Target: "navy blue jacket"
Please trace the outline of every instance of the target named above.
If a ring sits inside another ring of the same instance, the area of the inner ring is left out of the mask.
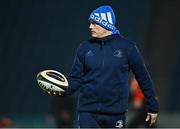
[[[146,68],[141,55],[135,44],[129,41],[121,36],[116,34],[117,35],[112,35],[99,39],[91,39],[84,42],[79,46],[74,62],[72,69],[68,78],[69,86],[68,91],[67,89],[66,95],[70,95],[79,89],[80,92],[79,95],[78,111],[98,112],[103,113],[123,113],[127,111],[128,100],[129,92],[129,80],[130,70],[134,73],[137,80],[144,94],[147,99],[148,105],[148,112],[158,112],[158,104],[155,98],[155,93],[153,89],[152,81]]]

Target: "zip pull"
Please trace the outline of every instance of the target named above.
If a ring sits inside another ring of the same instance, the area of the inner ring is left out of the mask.
[[[102,62],[102,68],[104,68],[104,61],[105,51],[103,47],[102,50],[102,55],[103,53],[102,57],[103,55]],[[102,39],[102,48],[104,45],[104,41]]]
[[[104,41],[102,39],[102,45],[104,45]]]
[[[101,40],[101,48],[104,46],[104,42],[105,41]]]

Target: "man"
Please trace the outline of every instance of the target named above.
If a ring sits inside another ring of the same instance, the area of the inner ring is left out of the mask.
[[[158,109],[158,104],[155,98],[155,93],[153,89],[153,85],[151,79],[143,61],[142,57],[138,49],[135,44],[121,36],[119,30],[115,26],[115,21],[116,21],[114,13],[110,6],[101,6],[92,12],[89,18],[90,24],[89,28],[91,35],[91,39],[85,41],[79,46],[72,69],[68,78],[69,86],[68,90],[66,91],[65,96],[71,95],[79,89],[80,92],[79,95],[78,111],[79,115],[79,123],[81,128],[89,128],[93,127],[98,128],[105,128],[126,127],[126,120],[125,114],[127,110],[129,91],[129,81],[130,71],[133,72],[147,100],[148,104],[148,111],[146,121],[149,122],[149,126],[151,126],[155,123],[157,115]]]

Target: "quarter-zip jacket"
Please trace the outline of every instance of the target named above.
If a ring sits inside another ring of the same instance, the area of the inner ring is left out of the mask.
[[[155,93],[153,88],[153,84],[148,72],[143,61],[143,59],[135,43],[128,40],[119,35],[115,34],[116,35],[112,35],[99,39],[92,39],[85,41],[79,46],[69,77],[68,76],[69,87],[66,93],[67,96],[72,94],[79,89],[80,93],[79,94],[78,111],[98,112],[103,113],[123,113],[127,111],[127,107],[129,94],[129,80],[130,70],[134,73],[137,80],[144,94],[147,99],[148,105],[148,112],[158,112],[158,104],[155,98]]]

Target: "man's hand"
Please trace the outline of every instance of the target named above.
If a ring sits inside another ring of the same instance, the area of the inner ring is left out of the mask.
[[[145,121],[148,122],[149,120],[149,127],[153,126],[153,124],[154,126],[157,118],[157,115],[159,114],[155,113],[149,113],[148,111],[147,116]]]

